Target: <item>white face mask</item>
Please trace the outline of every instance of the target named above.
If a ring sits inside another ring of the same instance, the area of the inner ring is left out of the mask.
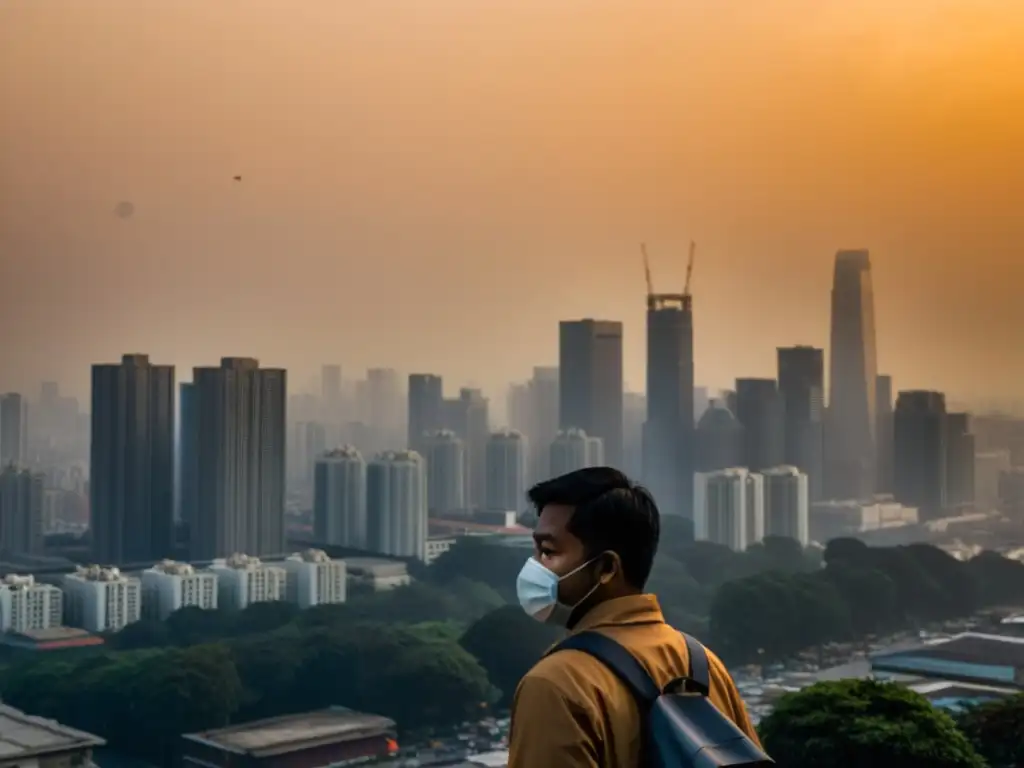
[[[517,579],[517,596],[522,607],[526,613],[540,622],[566,627],[573,610],[593,594],[600,585],[600,580],[577,602],[571,606],[558,602],[558,588],[561,581],[577,573],[598,559],[592,558],[561,577],[541,564],[536,558],[531,557],[525,563]]]

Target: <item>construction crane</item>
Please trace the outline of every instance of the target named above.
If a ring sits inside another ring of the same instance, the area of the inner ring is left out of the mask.
[[[695,242],[691,239],[689,247],[689,251],[683,295],[688,298],[691,296],[690,290],[695,254]]]
[[[648,297],[654,296],[653,284],[649,264],[649,260],[645,243],[641,242],[640,246],[642,255]]]

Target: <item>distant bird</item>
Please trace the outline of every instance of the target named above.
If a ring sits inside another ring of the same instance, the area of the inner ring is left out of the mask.
[[[114,210],[115,215],[119,218],[123,219],[127,219],[132,217],[135,211],[135,207],[133,203],[126,201],[122,201],[117,204]]]
[[[234,181],[239,182],[242,180],[242,176],[241,175],[237,175],[233,177]]]

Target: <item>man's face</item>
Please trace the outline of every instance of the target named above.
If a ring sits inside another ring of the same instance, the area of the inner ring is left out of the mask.
[[[533,534],[535,557],[540,563],[560,577],[564,576],[585,563],[586,559],[586,551],[582,541],[568,531],[568,525],[573,513],[573,507],[562,505],[547,505],[541,511]],[[559,584],[559,601],[567,605],[574,605],[594,586],[592,579],[588,577],[588,569],[584,569]]]

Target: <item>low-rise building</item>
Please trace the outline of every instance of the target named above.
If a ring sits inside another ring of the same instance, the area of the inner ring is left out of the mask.
[[[92,757],[93,750],[104,745],[105,741],[97,736],[62,725],[55,721],[27,714],[10,706],[0,705],[0,768],[56,768],[64,766],[93,766]]]
[[[77,567],[75,571],[64,576],[63,585],[65,612],[65,621],[68,625],[99,633],[119,630],[131,623],[139,620],[141,613],[141,584],[138,578],[126,576],[116,567],[102,567],[97,564],[84,567]]]
[[[0,632],[22,632],[42,630],[62,625],[63,616],[63,597],[60,589],[50,584],[37,583],[32,575],[7,574],[0,582]]]
[[[362,557],[346,558],[346,566],[350,582],[375,591],[383,591],[410,584],[411,580],[405,562],[383,558]]]
[[[228,558],[213,560],[209,570],[217,576],[218,592],[218,605],[225,608],[240,610],[252,603],[282,600],[286,598],[287,573],[283,567],[263,563],[259,558],[242,554],[235,554]]]
[[[283,565],[288,574],[287,579],[287,594],[288,600],[295,603],[302,609],[318,605],[344,603],[346,599],[346,566],[344,561],[330,558],[322,550],[308,549],[303,552],[294,554],[285,559]]]
[[[197,571],[191,564],[164,560],[142,572],[141,579],[143,594],[143,610],[148,617],[163,620],[180,608],[192,606],[204,609],[216,609],[218,604],[217,575],[210,571]]]

